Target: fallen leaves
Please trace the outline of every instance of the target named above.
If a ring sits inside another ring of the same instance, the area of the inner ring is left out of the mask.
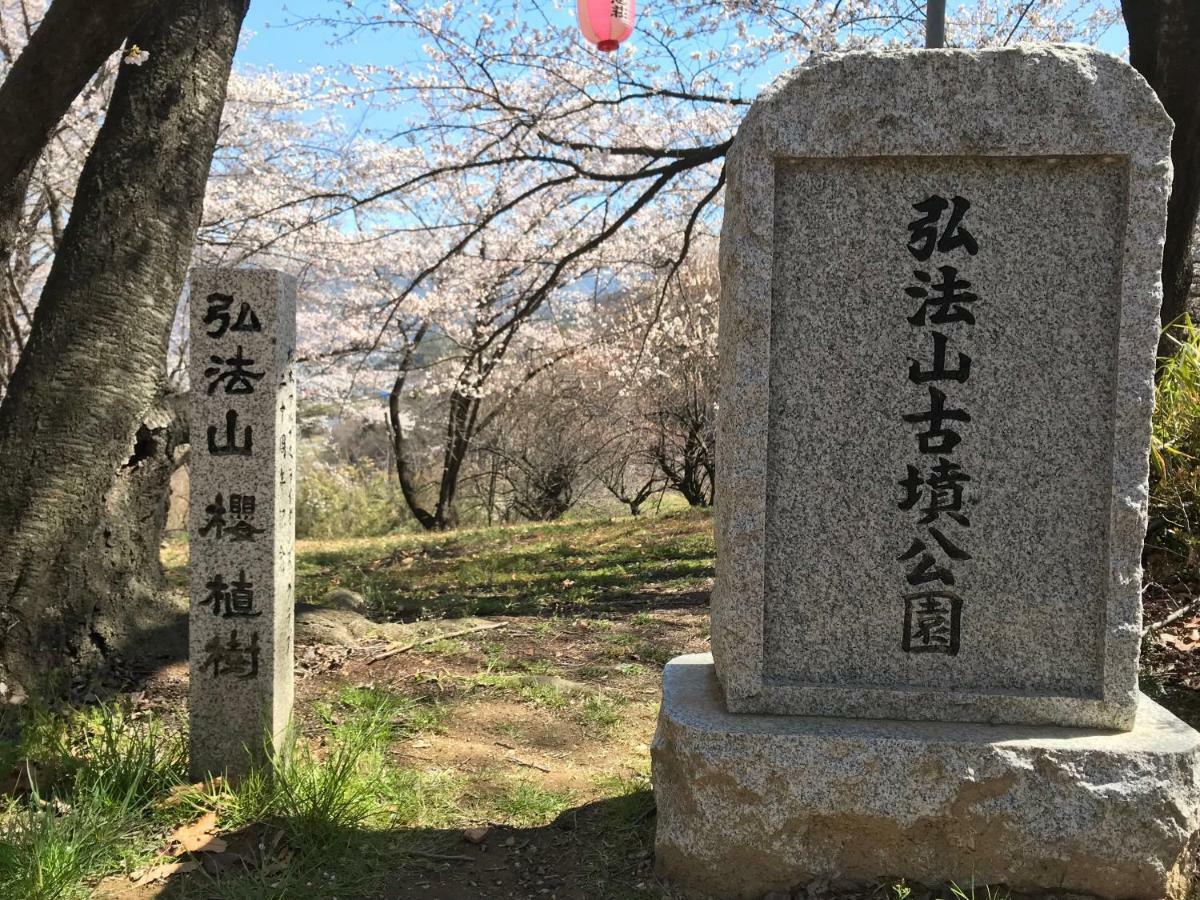
[[[1200,620],[1194,619],[1182,625],[1181,629],[1177,631],[1161,631],[1156,636],[1156,640],[1161,646],[1183,652],[1190,652],[1200,647]]]
[[[208,812],[195,822],[178,828],[169,839],[169,845],[173,850],[170,855],[178,855],[182,853],[223,853],[227,848],[227,842],[215,835],[218,828],[215,812]]]
[[[179,826],[169,835],[157,856],[157,860],[167,860],[172,857],[201,854],[223,854],[227,849],[227,842],[217,835],[218,828],[216,812],[208,812],[195,821]],[[142,886],[156,882],[165,881],[172,876],[197,870],[202,863],[194,859],[172,859],[135,870],[128,876],[134,886]]]
[[[200,867],[200,863],[193,860],[170,862],[136,870],[129,876],[133,885],[139,887],[159,881],[164,881],[173,875],[194,871]]]
[[[305,646],[302,653],[297,654],[295,661],[294,670],[297,677],[305,679],[314,677],[343,668],[348,658],[353,652],[352,648],[330,644],[311,644]]]

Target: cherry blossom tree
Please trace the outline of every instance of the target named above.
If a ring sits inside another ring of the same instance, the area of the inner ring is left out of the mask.
[[[243,71],[230,84],[196,245],[201,263],[276,265],[302,278],[301,346],[307,392],[386,415],[405,503],[426,528],[453,526],[460,481],[481,436],[492,443],[525,412],[520,399],[538,379],[563,368],[558,384],[605,384],[610,417],[640,462],[619,489],[637,504],[647,471],[704,503],[716,474],[704,461],[710,443],[712,298],[704,273],[720,218],[724,157],[746,105],[780,69],[834,49],[920,44],[922,10],[910,0],[806,0],[793,4],[701,1],[650,9],[633,40],[611,57],[595,54],[577,37],[570,9],[514,0],[451,0],[435,6],[412,0],[341,0],[305,21],[347,39],[364,29],[386,29],[416,37],[419,58],[289,75]],[[74,296],[65,280],[48,293],[81,202],[75,187],[121,83],[119,58],[97,65],[131,30],[115,17],[104,41],[70,55],[58,95],[77,98],[55,114],[27,183],[0,199],[4,284],[0,286],[0,381],[15,385],[30,356],[47,296]],[[960,46],[1002,45],[1032,39],[1093,41],[1118,17],[1114,2],[972,0],[950,12],[947,43]],[[21,85],[19,47],[36,39],[40,0],[0,0],[0,109],[8,84]],[[1161,84],[1176,85],[1188,56],[1171,50],[1160,18],[1138,25],[1134,64],[1162,68]],[[7,558],[60,558],[43,548],[88,544],[87,536],[48,517],[42,550],[22,538],[25,532],[0,520],[0,548]],[[0,456],[15,463],[23,490],[37,488],[18,425],[29,416],[5,398]],[[136,415],[112,406],[134,426],[130,435],[93,440],[77,455],[95,469],[95,450],[139,460]],[[126,70],[155,70],[155,48],[125,48]],[[153,328],[159,329],[175,299],[156,296]],[[86,180],[93,216],[104,198],[97,182]],[[135,5],[96,1],[90,8],[128,13]],[[101,482],[80,476],[76,483],[91,498]],[[342,110],[348,104],[365,111],[352,128]],[[0,512],[30,505],[14,492]],[[89,375],[103,386],[119,365]],[[197,112],[211,122],[216,93]],[[32,403],[40,389],[27,388],[20,403]],[[84,0],[55,0],[66,12]],[[175,352],[186,346],[186,333],[176,332]],[[171,274],[185,253],[172,251]],[[138,381],[139,404],[151,388]]]
[[[598,55],[579,38],[568,10],[507,0],[490,0],[432,5],[406,0],[348,0],[328,8],[342,11],[299,21],[351,38],[363,30],[394,29],[420,38],[423,60],[391,65],[347,67],[342,73],[346,93],[381,110],[406,115],[412,126],[386,137],[390,146],[409,148],[422,162],[399,176],[328,200],[355,213],[382,201],[416,212],[444,192],[429,188],[468,181],[489,185],[489,201],[455,224],[439,255],[396,291],[391,303],[402,306],[457,255],[466,254],[498,229],[531,222],[538,272],[521,287],[523,303],[533,310],[582,272],[599,273],[601,247],[618,235],[637,230],[650,213],[672,224],[667,234],[652,226],[635,258],[644,268],[671,273],[683,263],[698,227],[718,221],[723,159],[739,119],[761,84],[787,66],[835,49],[919,44],[924,17],[911,0],[808,0],[799,4],[700,2],[654,8],[641,19],[637,37],[613,55]],[[977,0],[961,7],[948,23],[949,43],[964,46],[1000,45],[1022,40],[1094,40],[1119,18],[1114,4],[1056,0],[1038,4]]]
[[[711,506],[716,477],[715,440],[717,333],[719,287],[715,236],[703,235],[696,239],[693,252],[665,286],[651,279],[614,298],[606,313],[604,327],[581,363],[603,374],[593,382],[589,406],[608,410],[609,434],[598,460],[597,477],[634,514],[657,491],[667,487],[679,493],[693,506]]]
[[[786,66],[834,49],[921,43],[922,15],[910,2],[807,2],[797,5],[702,2],[651,10],[634,40],[612,56],[597,55],[579,39],[569,10],[498,0],[430,5],[409,0],[348,0],[297,24],[327,28],[347,40],[365,29],[391,29],[420,39],[421,59],[322,72],[327,101],[367,104],[388,126],[366,126],[340,171],[352,174],[244,211],[248,229],[266,216],[279,222],[272,250],[314,234],[356,262],[336,276],[336,334],[311,351],[328,383],[364,397],[380,390],[385,371],[392,373],[387,407],[399,479],[412,514],[428,529],[453,526],[458,481],[472,445],[528,381],[596,340],[585,325],[600,298],[624,292],[644,306],[643,331],[657,323],[693,248],[718,228],[725,156],[738,122],[760,85]],[[1119,17],[1113,3],[1024,3],[978,0],[959,9],[948,24],[950,44],[980,46],[1034,39],[1093,41]],[[677,479],[700,504],[712,490],[705,460],[702,391],[697,383],[692,405],[662,419],[661,437],[680,431],[676,448],[661,447],[659,467],[686,445]]]
[[[0,119],[30,123],[29,127],[7,128],[0,143],[0,174],[0,204],[0,398],[17,364],[29,331],[36,302],[64,229],[75,184],[111,92],[119,57],[111,56],[125,32],[88,48],[90,54],[77,69],[61,66],[54,51],[47,52],[41,62],[28,55],[22,68],[14,68],[36,30],[46,47],[63,38],[63,32],[79,26],[70,3],[63,4],[47,30],[42,30],[45,0],[8,0],[0,5],[0,72],[7,98],[0,96]],[[128,13],[146,9],[147,3],[130,3],[111,24],[119,26]],[[111,4],[100,4],[86,11],[86,15],[103,15]],[[37,89],[25,92],[17,90],[22,82],[37,83]],[[56,84],[48,89],[45,84],[49,71],[54,73]],[[30,104],[30,110],[21,110],[21,102]]]
[[[233,56],[246,7],[246,0],[177,0],[154,3],[143,19],[122,23],[122,11],[136,4],[55,1],[6,75],[0,90],[0,108],[37,108],[65,115],[71,84],[83,88],[97,65],[128,36],[128,64],[119,66],[105,115],[87,152],[23,348],[0,405],[0,659],[0,679],[6,699],[38,685],[55,665],[72,672],[89,669],[134,640],[164,608],[154,603],[160,570],[156,532],[166,514],[161,477],[172,449],[162,407],[162,372],[172,321],[194,242]],[[55,63],[73,77],[47,76],[60,92],[37,101],[42,84],[26,76]],[[63,45],[64,25],[88,28]],[[112,22],[93,20],[91,13],[112,13]],[[26,162],[12,179],[24,177]]]
[[[453,526],[458,483],[472,445],[532,379],[597,341],[589,323],[600,298],[623,292],[644,306],[643,331],[656,323],[693,246],[717,230],[724,156],[739,118],[760,84],[784,66],[834,48],[918,42],[922,19],[908,3],[809,3],[795,7],[700,3],[644,16],[637,40],[612,59],[594,54],[578,39],[569,10],[533,9],[501,0],[441,5],[357,0],[325,6],[337,15],[308,21],[347,37],[364,28],[400,29],[421,36],[423,63],[348,67],[293,76],[246,72],[232,80],[198,242],[203,263],[275,265],[302,278],[301,346],[308,394],[367,405],[385,401],[397,472],[410,512],[428,529]],[[1111,6],[989,2],[965,6],[949,23],[950,42],[976,45],[1032,38],[1093,39],[1116,17]],[[339,107],[366,104],[387,128],[371,122],[350,133]],[[689,465],[679,483],[690,486],[698,469]],[[683,444],[701,448],[698,430]],[[702,401],[688,415],[696,425]]]

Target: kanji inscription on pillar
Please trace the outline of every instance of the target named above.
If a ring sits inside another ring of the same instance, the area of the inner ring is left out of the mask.
[[[294,546],[295,514],[295,280],[288,275],[267,269],[196,269],[191,276],[189,333],[191,413],[189,537],[190,600],[189,621],[191,765],[193,776],[244,773],[285,730],[291,714],[293,694]]]

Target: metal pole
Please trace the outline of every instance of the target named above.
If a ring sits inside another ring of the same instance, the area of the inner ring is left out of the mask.
[[[925,48],[943,48],[945,41],[945,0],[927,0],[926,37]]]

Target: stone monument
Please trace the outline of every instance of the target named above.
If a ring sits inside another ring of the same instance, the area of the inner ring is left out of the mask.
[[[1014,49],[865,52],[829,56],[781,76],[751,108],[730,151],[723,231],[713,653],[670,662],[653,754],[659,870],[693,894],[756,898],[825,878],[869,881],[890,875],[927,883],[991,884],[1150,900],[1180,891],[1200,803],[1200,735],[1137,692],[1141,567],[1171,124],[1148,84],[1123,61],[1082,47],[1038,46]]]
[[[291,717],[293,694],[294,547],[296,437],[294,363],[296,282],[289,276],[266,269],[196,269],[191,274],[190,354],[191,432],[189,525],[190,610],[189,615],[191,771],[195,779],[210,774],[242,775],[269,744],[281,736]]]

